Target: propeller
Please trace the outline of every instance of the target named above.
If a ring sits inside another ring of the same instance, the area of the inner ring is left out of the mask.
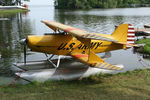
[[[20,40],[20,45],[21,43],[24,47],[24,64],[26,64],[26,58],[27,46],[27,39],[24,39]]]
[[[26,43],[24,43],[24,64],[26,64]]]

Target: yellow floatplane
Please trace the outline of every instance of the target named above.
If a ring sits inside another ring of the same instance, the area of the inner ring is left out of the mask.
[[[58,64],[54,64],[51,60],[54,55],[61,55],[70,56],[85,64],[89,65],[91,67],[109,70],[122,70],[123,67],[121,67],[118,65],[112,65],[106,62],[95,53],[109,52],[107,51],[109,51],[121,49],[127,49],[133,46],[135,46],[134,43],[135,36],[134,27],[130,24],[122,24],[119,26],[117,28],[111,35],[102,34],[96,33],[92,33],[69,26],[57,22],[51,21],[44,20],[40,21],[43,22],[45,24],[55,32],[52,34],[48,34],[41,36],[31,35],[27,36],[27,38],[22,41],[25,45],[25,48],[26,46],[26,45],[32,50],[30,51],[41,52],[46,54],[51,54],[53,55],[47,59],[51,62],[50,63],[55,67],[57,67],[60,65]],[[26,47],[25,49],[25,60],[24,62],[26,63]]]

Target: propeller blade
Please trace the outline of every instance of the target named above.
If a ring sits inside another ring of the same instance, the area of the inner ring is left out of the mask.
[[[24,43],[24,64],[26,64],[26,43]]]
[[[24,64],[26,64],[26,58],[27,46],[27,38],[23,38],[25,39],[21,39],[19,42],[20,44],[24,46]]]
[[[27,46],[27,39],[22,39],[21,42],[23,43],[20,43],[24,45],[24,64],[26,64],[26,58]]]

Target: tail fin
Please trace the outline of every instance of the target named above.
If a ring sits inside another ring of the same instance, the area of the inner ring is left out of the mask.
[[[122,25],[118,26],[116,30],[112,33],[112,37],[116,40],[122,42],[132,44],[134,44],[135,37],[135,33],[134,26],[133,26],[130,24],[120,24]],[[126,48],[127,49],[131,48],[132,47],[127,45]]]

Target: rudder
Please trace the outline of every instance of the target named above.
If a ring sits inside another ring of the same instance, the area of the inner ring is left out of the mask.
[[[128,24],[128,30],[127,39],[127,43],[134,44],[135,38],[135,33],[134,26],[133,26],[130,24]],[[132,47],[127,45],[126,47],[127,49]]]
[[[112,33],[112,37],[116,40],[120,42],[128,43],[133,44],[134,44],[135,37],[135,33],[134,26],[133,26],[130,24],[120,24],[122,25],[118,26],[116,30]],[[127,45],[126,48],[127,49],[132,47]]]

